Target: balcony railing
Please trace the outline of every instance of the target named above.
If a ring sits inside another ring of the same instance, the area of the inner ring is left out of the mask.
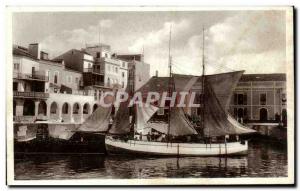
[[[27,98],[37,98],[44,99],[49,98],[49,93],[39,92],[24,92],[14,91],[13,94],[14,97]]]
[[[49,81],[49,77],[44,75],[34,74],[30,74],[18,73],[14,73],[13,77],[19,79],[33,80],[48,81]]]
[[[37,118],[37,116],[13,116],[13,121],[18,123],[22,123],[20,122],[25,123],[23,122],[31,123],[35,122]]]
[[[104,74],[104,71],[99,69],[89,68],[85,68],[84,67],[83,72],[87,73],[91,73]]]
[[[104,86],[104,82],[96,81],[95,82],[94,80],[93,85]]]

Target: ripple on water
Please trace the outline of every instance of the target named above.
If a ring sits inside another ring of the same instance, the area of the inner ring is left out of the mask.
[[[260,143],[250,144],[248,155],[241,157],[196,157],[174,158],[156,158],[152,157],[146,158],[137,158],[125,156],[84,155],[28,155],[20,159],[15,160],[15,179],[72,179],[95,178],[152,178],[167,177],[176,178],[199,177],[276,177],[287,176],[287,156],[285,150],[280,150],[271,146]]]

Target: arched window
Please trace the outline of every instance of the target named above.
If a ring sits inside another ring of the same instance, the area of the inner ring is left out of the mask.
[[[69,112],[69,107],[67,103],[64,103],[62,107],[62,113],[64,114],[68,114]]]
[[[83,107],[83,114],[89,114],[90,107],[88,103],[85,103]]]
[[[73,114],[79,114],[80,107],[78,103],[75,103],[73,106]]]
[[[53,102],[50,107],[50,113],[52,114],[56,114],[57,113],[57,109],[58,107],[56,102]]]
[[[98,107],[98,105],[96,104],[94,104],[93,109],[93,113]]]
[[[41,101],[38,106],[38,114],[41,115],[39,114],[43,115],[47,115],[47,105],[45,101]]]

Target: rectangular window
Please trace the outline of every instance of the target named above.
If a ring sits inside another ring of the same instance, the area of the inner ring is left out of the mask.
[[[55,72],[54,75],[54,83],[57,84],[58,82],[58,77],[59,73],[57,72]]]
[[[72,83],[72,76],[68,76],[68,83]]]
[[[244,93],[243,98],[243,105],[247,105],[247,93]]]
[[[123,71],[122,73],[122,77],[125,77],[125,73]]]
[[[32,67],[32,75],[35,75],[35,67]]]
[[[122,82],[122,88],[124,88],[124,82]]]
[[[234,96],[234,105],[237,105],[238,96],[239,95],[235,93]]]
[[[75,83],[78,84],[79,82],[79,78],[77,76],[75,79]]]
[[[247,119],[247,108],[244,108],[244,115],[243,113],[244,119]]]
[[[238,103],[236,104],[240,105],[244,105],[244,94],[238,94],[237,98],[238,100],[237,101]]]
[[[95,57],[100,58],[100,52],[97,52],[97,56]]]
[[[14,63],[14,70],[19,70],[19,63]]]
[[[260,105],[266,105],[266,93],[262,93],[261,95],[260,93]]]
[[[13,91],[17,91],[18,89],[18,82],[13,82]]]

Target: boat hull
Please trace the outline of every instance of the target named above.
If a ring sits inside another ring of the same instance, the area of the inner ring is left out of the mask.
[[[78,153],[82,154],[93,153],[99,153],[104,154],[105,152],[105,148],[104,139],[105,135],[97,134],[80,134],[80,135],[77,136],[84,137],[86,141],[82,142],[81,143],[80,138],[76,139],[75,138],[71,140],[66,140],[51,138],[43,139],[45,140],[39,139],[34,139],[29,141],[19,142],[16,139],[14,142],[14,152],[17,153],[63,153],[67,154]],[[76,133],[74,137],[77,137]]]
[[[165,156],[210,156],[239,155],[243,155],[247,154],[248,148],[248,144],[246,140],[244,144],[238,142],[205,144],[201,143],[173,143],[157,142],[141,141],[133,140],[123,141],[118,139],[114,139],[110,137],[106,137],[105,142],[106,150],[108,154],[127,154],[142,155]]]

